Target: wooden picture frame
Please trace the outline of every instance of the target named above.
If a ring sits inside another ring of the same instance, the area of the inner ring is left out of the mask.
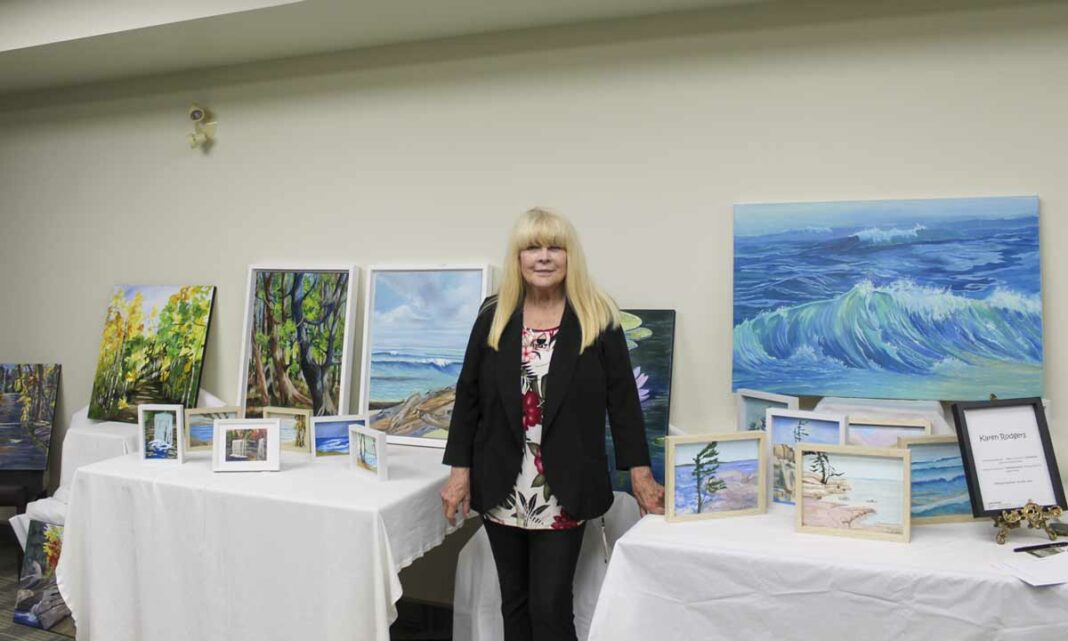
[[[904,437],[909,438],[923,436],[930,436],[932,432],[932,422],[927,419],[909,419],[873,416],[869,415],[847,415],[847,422],[846,437],[842,444],[853,446],[883,448],[892,448],[897,447],[898,438]],[[866,439],[861,436],[862,432],[872,432]]]
[[[952,413],[956,424],[974,517],[996,517],[1006,510],[1018,509],[1031,500],[1044,506],[1055,504],[1068,510],[1064,489],[1051,440],[1042,399],[1034,398],[960,402],[952,404]],[[998,470],[1003,470],[1007,467],[1012,470],[1013,483],[990,486],[986,486],[987,481],[993,482]],[[1043,457],[1044,471],[1036,474],[1021,471],[1027,467],[1021,459],[1032,459]],[[989,447],[998,447],[1005,452],[999,452],[993,465],[986,465]],[[984,496],[984,485],[990,489],[998,488],[998,493],[989,492]],[[1019,482],[1029,477],[1030,481],[1026,483]],[[1003,488],[1011,488],[1007,493],[1003,493]],[[1011,460],[1022,461],[1018,465]],[[1048,481],[1048,490],[1043,485]]]
[[[797,443],[829,444],[840,445],[845,444],[847,421],[845,414],[767,408],[765,421],[768,447],[769,492],[772,502],[793,505],[794,461],[794,450]],[[799,433],[803,428],[801,421],[810,421],[826,424],[835,424],[832,435],[826,428],[815,433]],[[784,438],[781,433],[784,428],[790,431],[790,438]],[[796,426],[784,425],[794,419],[798,420]]]
[[[240,419],[220,419],[215,421],[213,439],[212,472],[247,472],[280,471],[280,419]],[[260,438],[242,447],[242,453],[249,452],[249,448],[255,447],[255,460],[232,460],[234,452],[227,449],[234,444],[226,441],[227,432],[235,430],[264,432],[261,437],[264,440],[261,447]]]
[[[302,409],[268,406],[263,408],[263,418],[274,419],[279,419],[280,427],[279,441],[281,449],[310,455],[314,455],[314,443],[312,439],[312,411],[308,409]],[[294,421],[294,444],[291,445],[287,439],[288,428],[286,423],[291,417]],[[304,434],[304,445],[295,444],[301,439],[299,423],[301,419],[305,422]]]
[[[381,481],[388,481],[388,438],[384,432],[367,427],[366,424],[354,423],[349,426],[349,436],[350,440],[349,457],[351,466],[361,475]],[[367,444],[372,445],[375,451],[368,453]],[[360,448],[362,442],[364,447]]]
[[[962,454],[957,435],[934,435],[918,437],[899,437],[897,447],[910,450],[910,512],[912,525],[936,524],[973,521],[970,493],[968,489]],[[938,452],[939,446],[950,446],[956,450],[956,461],[943,461],[945,452]],[[933,516],[923,516],[928,506],[935,510],[952,513]],[[954,489],[959,484],[963,484],[964,498],[962,505]],[[929,448],[933,450],[930,457],[923,452]],[[938,460],[931,461],[931,456],[938,456]]]
[[[666,437],[666,468],[665,517],[668,522],[675,522],[760,514],[766,512],[767,500],[767,463],[766,434],[760,431],[751,431]],[[742,488],[734,494],[742,494],[740,505],[733,509],[703,511],[703,497],[709,493],[707,489],[702,493],[700,485],[710,486],[714,482],[722,485],[711,493],[710,502],[719,491]],[[707,466],[709,476],[705,478],[695,476],[693,492],[696,500],[695,512],[688,511],[689,500],[679,501],[679,494],[690,494],[689,487],[678,487],[677,467],[690,467],[683,460],[693,460],[696,465]],[[697,454],[681,460],[678,455],[678,447],[706,444],[706,448],[687,448],[697,450]],[[725,449],[727,454],[719,454],[719,444],[739,444]],[[721,476],[716,476],[720,467],[735,464]],[[720,463],[719,456],[730,455],[736,457]],[[708,455],[707,445],[717,445]],[[751,454],[756,458],[737,458]],[[728,471],[731,477],[723,478]]]
[[[795,454],[795,525],[796,531],[846,537],[903,542],[909,542],[911,534],[910,453],[907,449],[887,448],[872,448],[838,445],[815,445],[802,443],[797,446]],[[886,505],[885,512],[892,517],[899,513],[901,517],[888,524],[873,524],[869,527],[851,527],[857,522],[871,514],[880,514],[876,508],[881,503]],[[816,455],[813,467],[821,457],[825,464],[818,470],[805,468],[810,463],[805,457],[811,454]],[[806,473],[813,475],[823,474],[825,479],[815,479],[813,487],[806,488]],[[822,501],[826,496],[847,495],[849,502]],[[872,500],[887,487],[890,495],[885,501]],[[862,480],[868,482],[864,490],[853,485]],[[876,466],[873,461],[891,461],[889,465]],[[870,459],[867,463],[848,459]],[[842,485],[852,479],[854,484]]]
[[[316,458],[338,456],[350,456],[351,439],[348,427],[352,424],[366,425],[366,415],[342,415],[341,416],[311,417],[311,442],[313,454]],[[337,441],[339,431],[343,433],[343,443]],[[326,430],[330,431],[330,436],[323,436]]]
[[[444,448],[447,438],[439,436],[441,431],[447,432],[452,403],[444,395],[449,385],[454,386],[461,366],[465,347],[480,306],[491,292],[493,273],[489,264],[410,265],[375,265],[367,268],[367,282],[364,288],[364,314],[359,412],[367,417],[369,428],[382,429],[375,425],[389,425],[388,430],[406,429],[415,436],[387,431],[388,443]],[[380,275],[404,273],[421,274],[440,272],[478,272],[481,278],[476,300],[468,301],[474,310],[461,340],[451,341],[457,344],[447,350],[451,353],[433,353],[439,348],[426,345],[425,336],[420,347],[383,346],[378,343],[375,319],[377,282]],[[375,369],[402,364],[409,368],[406,376],[434,378],[438,382],[430,387],[409,390],[405,399],[383,399],[373,390]],[[393,411],[406,411],[410,409],[418,420],[396,421],[386,413]],[[392,353],[391,361],[376,365],[375,358],[376,349],[384,358]],[[400,429],[393,426],[398,422],[407,424]],[[426,424],[432,417],[437,423],[430,425]],[[424,404],[429,411],[418,411]],[[439,434],[433,437],[422,435],[428,433]]]
[[[767,409],[799,410],[799,398],[791,396],[748,389],[739,389],[735,392],[736,410],[737,415],[736,426],[737,431],[764,431],[764,426],[754,427],[751,424],[758,420],[762,422],[765,418]]]
[[[154,464],[180,464],[184,462],[185,453],[183,440],[184,406],[179,404],[142,404],[137,407],[138,425],[138,444],[141,460]],[[175,454],[172,458],[169,453],[162,456],[158,456],[161,450],[158,446],[153,446],[151,456],[149,452],[149,445],[153,443],[165,443],[172,440]],[[169,415],[173,417],[170,426],[155,420],[156,415]],[[146,433],[148,429],[153,429],[153,437],[150,441]],[[145,423],[149,420],[153,421],[152,427]]]
[[[193,436],[194,422],[197,417],[211,417],[211,436],[213,440],[214,431],[213,427],[215,419],[223,419],[242,418],[242,408],[235,406],[221,406],[219,407],[195,408],[186,408],[184,416],[183,437],[185,453],[190,453],[204,451],[211,451],[213,447],[212,442],[205,444],[198,439],[198,444],[193,444]]]
[[[316,408],[313,403],[306,403],[302,406],[294,405],[297,409],[310,409],[313,415],[345,414],[349,411],[351,376],[353,357],[352,351],[355,332],[355,317],[360,269],[353,264],[317,264],[258,263],[248,266],[241,351],[238,381],[237,405],[244,409],[242,416],[255,417],[261,414],[261,408],[267,406],[279,407],[278,399],[268,399],[250,413],[248,404],[249,370],[257,368],[249,361],[253,357],[254,321],[253,313],[257,289],[256,277],[258,273],[347,274],[344,309],[340,317],[344,319],[340,360],[340,376],[338,380],[338,397],[333,412],[328,408]]]

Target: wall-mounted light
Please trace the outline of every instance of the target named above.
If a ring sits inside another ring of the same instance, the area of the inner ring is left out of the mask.
[[[208,110],[195,103],[188,108],[188,117],[193,123],[194,131],[188,135],[188,140],[192,149],[201,148],[207,149],[213,141],[217,131],[217,123]]]

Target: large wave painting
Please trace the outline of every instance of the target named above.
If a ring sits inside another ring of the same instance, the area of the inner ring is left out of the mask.
[[[1043,389],[1043,345],[1037,197],[984,198],[824,203],[739,205],[735,207],[733,370],[733,389],[748,388],[798,395],[954,400],[1039,396]]]

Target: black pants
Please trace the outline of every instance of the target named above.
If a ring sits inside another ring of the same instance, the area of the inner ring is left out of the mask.
[[[496,564],[501,591],[505,641],[573,641],[577,640],[573,618],[573,580],[582,543],[585,526],[564,530],[529,530],[503,525],[484,519],[484,524]]]

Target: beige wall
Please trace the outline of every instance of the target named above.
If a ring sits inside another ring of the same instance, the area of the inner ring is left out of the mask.
[[[0,104],[0,301],[0,358],[7,361],[55,361],[63,363],[60,435],[71,412],[87,403],[108,290],[115,283],[214,283],[219,290],[202,386],[230,402],[236,397],[246,266],[255,261],[498,262],[513,215],[534,204],[551,205],[570,215],[582,233],[595,274],[623,305],[678,309],[673,422],[686,431],[731,429],[731,206],[735,202],[1037,194],[1042,198],[1043,271],[1045,276],[1047,393],[1057,414],[1068,401],[1068,343],[1055,320],[1068,315],[1068,254],[1057,250],[1068,241],[1068,127],[1068,6],[1061,4],[910,17],[730,27],[660,19],[649,35],[638,26],[574,28],[558,39],[549,31],[397,48],[123,83]],[[185,109],[194,98],[215,109],[220,120],[219,144],[207,155],[187,149]],[[1059,456],[1068,470],[1068,432],[1055,434]]]

